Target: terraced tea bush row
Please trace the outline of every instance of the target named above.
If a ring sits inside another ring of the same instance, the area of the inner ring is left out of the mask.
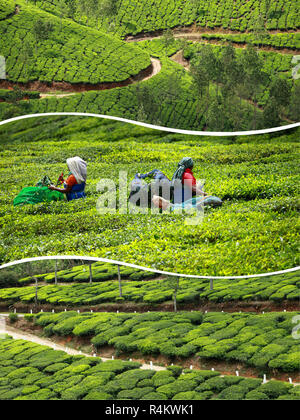
[[[44,82],[53,82],[88,83],[95,84],[103,82],[112,82],[123,81],[145,69],[151,64],[149,54],[132,44],[127,44],[102,32],[83,27],[73,22],[60,19],[21,1],[20,12],[12,17],[0,22],[0,31],[7,41],[1,44],[0,54],[6,58],[6,67],[7,79],[14,82],[25,82],[37,80]]]
[[[99,348],[109,345],[115,349],[117,354],[138,352],[145,355],[186,358],[198,356],[204,360],[210,359],[242,362],[257,368],[270,368],[289,372],[298,371],[300,359],[299,350],[299,343],[291,336],[294,325],[292,321],[297,313],[272,313],[260,315],[245,313],[220,313],[182,312],[175,314],[166,313],[122,314],[109,313],[91,314],[85,313],[80,315],[76,312],[66,312],[58,314],[46,313],[26,316],[30,319],[34,318],[35,324],[43,327],[46,335],[50,336],[55,334],[62,336],[91,337],[91,343]]]
[[[175,135],[132,125],[98,119],[67,117],[48,117],[21,121],[1,127],[0,177],[4,180],[0,202],[1,225],[0,242],[0,259],[5,262],[32,256],[55,255],[61,254],[97,256],[164,270],[203,275],[242,275],[287,269],[298,265],[297,239],[296,230],[299,220],[297,212],[299,208],[298,132],[273,137],[267,136],[232,139],[217,139]],[[171,178],[182,156],[192,156],[195,161],[194,173],[197,179],[206,179],[206,192],[220,197],[224,202],[223,207],[215,210],[207,209],[203,225],[192,228],[184,224],[185,217],[165,214],[161,216],[125,214],[101,215],[97,213],[96,204],[100,196],[95,187],[101,178],[113,179],[119,186],[119,170],[128,170],[128,185],[137,172],[145,173],[155,168],[162,170]],[[60,173],[67,170],[64,160],[73,155],[82,156],[88,163],[87,198],[81,202],[57,202],[13,208],[13,199],[23,187],[33,185],[47,173],[54,182]]]
[[[0,341],[0,400],[144,400],[190,400],[229,399],[240,400],[244,399],[255,400],[261,399],[268,400],[299,400],[299,386],[273,380],[263,385],[261,379],[227,376],[221,377],[219,372],[182,370],[171,366],[167,371],[156,372],[152,370],[141,370],[138,363],[118,361],[118,360],[103,362],[99,359],[82,356],[70,356],[63,352],[52,350],[46,347],[21,340],[13,340],[8,338]]]
[[[3,120],[14,116],[34,113],[57,112],[84,112],[114,116],[130,119],[134,121],[141,121],[174,128],[190,129],[195,128],[202,130],[204,122],[198,120],[196,112],[195,95],[191,89],[192,81],[190,75],[185,73],[180,65],[165,59],[162,62],[162,69],[159,74],[147,81],[125,87],[101,91],[90,91],[60,98],[50,97],[37,101],[27,101],[26,104],[21,103],[16,107],[8,104],[0,103],[0,118]]]
[[[65,283],[86,283],[90,281],[90,271],[88,265],[81,266],[77,266],[66,270],[57,271],[57,281]],[[103,263],[95,263],[91,265],[92,282],[100,282],[115,279],[118,277],[118,271],[117,266]],[[136,281],[149,279],[157,277],[157,274],[139,270],[128,267],[122,266],[120,268],[121,278]],[[47,274],[40,274],[34,277],[30,276],[18,280],[19,285],[24,285],[34,283],[36,279],[48,283],[55,283],[55,273],[51,273]]]
[[[44,304],[75,306],[84,305],[92,306],[102,304],[122,302],[126,303],[131,302],[155,305],[166,302],[172,302],[177,282],[177,278],[164,278],[159,280],[137,281],[122,281],[122,298],[120,295],[117,281],[107,281],[95,284],[49,285],[40,285],[38,291],[38,302]],[[299,284],[299,273],[288,274],[264,278],[233,280],[221,280],[215,281],[214,290],[210,290],[209,281],[205,279],[181,279],[179,285],[176,298],[179,305],[189,303],[198,304],[208,302],[261,301],[271,300],[275,302],[290,301],[296,301],[300,298]],[[6,303],[7,306],[20,302],[29,304],[35,302],[35,286],[16,287],[4,288],[0,290],[0,302]]]
[[[116,1],[116,12],[109,16],[98,14],[88,20],[88,24],[98,26],[100,20],[102,27],[120,35],[134,34],[162,29],[173,28],[177,26],[186,26],[194,24],[212,29],[223,28],[243,32],[255,29],[257,19],[261,14],[267,30],[278,30],[295,29],[299,27],[299,14],[297,1],[293,0],[272,0],[268,9],[265,1],[254,0],[250,1],[240,0],[236,1],[226,0],[221,2],[217,0],[210,1],[200,0],[196,2],[187,0],[177,0],[173,2],[166,0],[154,0],[148,1],[144,0]],[[30,0],[46,10],[58,14],[58,0]],[[78,21],[87,22],[85,18],[72,7],[68,15]]]

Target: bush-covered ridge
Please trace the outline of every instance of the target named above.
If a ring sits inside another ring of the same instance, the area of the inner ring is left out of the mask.
[[[57,17],[40,10],[22,1],[19,13],[10,18],[0,22],[0,31],[7,41],[1,44],[0,54],[6,58],[6,66],[7,80],[14,82],[25,82],[38,80],[42,82],[61,82],[98,84],[104,82],[114,82],[123,81],[139,73],[151,64],[149,54],[135,46],[127,44],[102,32],[87,28],[68,20],[61,20]]]
[[[244,0],[233,1],[229,0],[213,0],[209,2],[202,0],[196,2],[188,0],[176,0],[172,2],[165,0],[115,0],[115,12],[105,19],[96,14],[95,18],[89,18],[88,24],[97,26],[99,18],[104,28],[121,35],[133,34],[171,28],[178,26],[188,26],[195,23],[201,27],[214,28],[220,28],[243,32],[254,30],[259,14],[263,17],[267,30],[279,30],[296,29],[300,24],[298,5],[296,0],[288,0],[283,3],[281,0],[272,0],[268,11],[265,1],[255,0],[250,1]],[[58,0],[29,0],[35,2],[41,7],[53,13],[59,13],[58,6]],[[86,21],[85,17],[80,17],[78,12],[74,14],[74,9],[70,8],[76,21]]]
[[[90,358],[83,356],[70,356],[63,352],[52,350],[46,347],[21,340],[0,339],[0,400],[110,400],[114,399],[143,400],[185,400],[232,399],[239,400],[248,399],[252,400],[261,399],[269,400],[282,399],[299,399],[299,387],[279,381],[273,381],[263,384],[261,379],[227,376],[221,377],[218,372],[182,370],[172,366],[167,371],[156,372],[152,370],[141,370],[138,363],[117,361],[102,362],[97,358]]]

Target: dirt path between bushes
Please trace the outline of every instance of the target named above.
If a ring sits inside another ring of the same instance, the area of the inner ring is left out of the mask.
[[[83,355],[87,357],[91,357],[93,355],[90,353],[83,353],[82,351],[74,349],[63,344],[57,343],[48,339],[40,337],[35,334],[32,334],[26,331],[21,330],[13,327],[9,325],[5,324],[4,328],[0,326],[0,335],[4,333],[9,335],[13,337],[14,339],[19,340],[24,340],[32,342],[40,345],[44,345],[50,347],[55,350],[60,350],[70,355]],[[166,370],[166,368],[159,366],[147,364],[143,363],[140,369],[147,370],[151,369],[157,371]],[[97,357],[100,357],[102,361],[108,361],[113,359],[111,358],[107,358],[97,354]],[[121,358],[117,360],[122,360]],[[0,318],[1,321],[1,315]]]
[[[200,41],[206,44],[221,45],[227,40],[217,39],[211,39],[203,38],[203,35],[210,33],[211,32],[183,32],[181,33],[173,30],[174,39],[185,39],[191,41],[195,43]],[[299,54],[299,49],[295,49],[283,47],[265,46],[260,46],[256,45],[255,47],[262,51],[271,51],[283,54],[288,54],[292,55]],[[162,38],[162,33],[151,35],[141,35],[129,37],[125,40],[128,42],[150,41]],[[247,44],[246,42],[236,42],[232,39],[231,41],[235,48],[246,48]],[[215,36],[226,34],[223,32],[212,32],[211,33],[217,35]]]

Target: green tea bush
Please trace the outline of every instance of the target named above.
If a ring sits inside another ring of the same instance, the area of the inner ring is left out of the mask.
[[[263,384],[261,379],[251,379],[240,377],[226,376],[220,377],[220,372],[191,370],[187,369],[182,373],[177,369],[172,367],[165,371],[142,370],[139,363],[116,360],[104,362],[97,358],[82,356],[70,356],[60,351],[56,352],[40,345],[10,338],[0,340],[0,400],[45,400],[49,399],[66,400],[115,400],[119,399],[140,400],[164,400],[169,399],[178,400],[191,399],[195,400],[224,399],[299,399],[298,387],[283,382],[273,381]],[[32,367],[32,359],[39,355],[53,359],[51,364],[47,365],[41,364],[36,367]],[[21,368],[16,368],[15,361],[22,355],[25,365]]]
[[[272,380],[264,384],[257,388],[257,391],[266,394],[269,398],[274,399],[278,398],[281,394],[289,393],[287,392],[294,387],[292,386],[294,385],[290,384]]]

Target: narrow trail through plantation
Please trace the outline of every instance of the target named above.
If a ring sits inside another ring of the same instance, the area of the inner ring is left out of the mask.
[[[214,34],[217,36],[226,34],[226,32],[185,32],[187,31],[179,32],[177,30],[172,32],[175,39],[183,39],[194,42],[194,43],[199,42],[205,44],[222,45],[224,42],[224,40],[213,39],[209,40],[203,37],[203,35]],[[255,47],[262,51],[271,51],[283,54],[288,54],[292,55],[299,54],[299,50],[296,49],[282,48],[271,46],[257,46]],[[162,38],[163,34],[160,33],[150,35],[148,34],[143,35],[131,36],[125,39],[128,42],[153,41],[153,40]],[[233,47],[243,49],[247,47],[247,43],[239,43],[232,41]],[[235,33],[230,33],[231,34],[237,34]]]
[[[55,343],[52,341],[24,331],[13,327],[6,324],[5,321],[6,316],[0,315],[0,334],[7,334],[17,340],[22,340],[29,341],[41,345],[47,346],[55,350],[65,351],[64,352],[70,355],[82,355],[87,357],[91,357],[91,354],[85,353],[63,345]],[[141,369],[146,370],[151,369],[155,371],[159,371],[166,370],[166,368],[160,366],[147,364],[142,364]],[[102,355],[97,355],[98,358],[99,356],[103,362],[108,361],[113,359],[106,358],[101,356]],[[1,319],[4,319],[4,323],[1,323]],[[121,359],[115,359],[118,360],[123,360]]]

